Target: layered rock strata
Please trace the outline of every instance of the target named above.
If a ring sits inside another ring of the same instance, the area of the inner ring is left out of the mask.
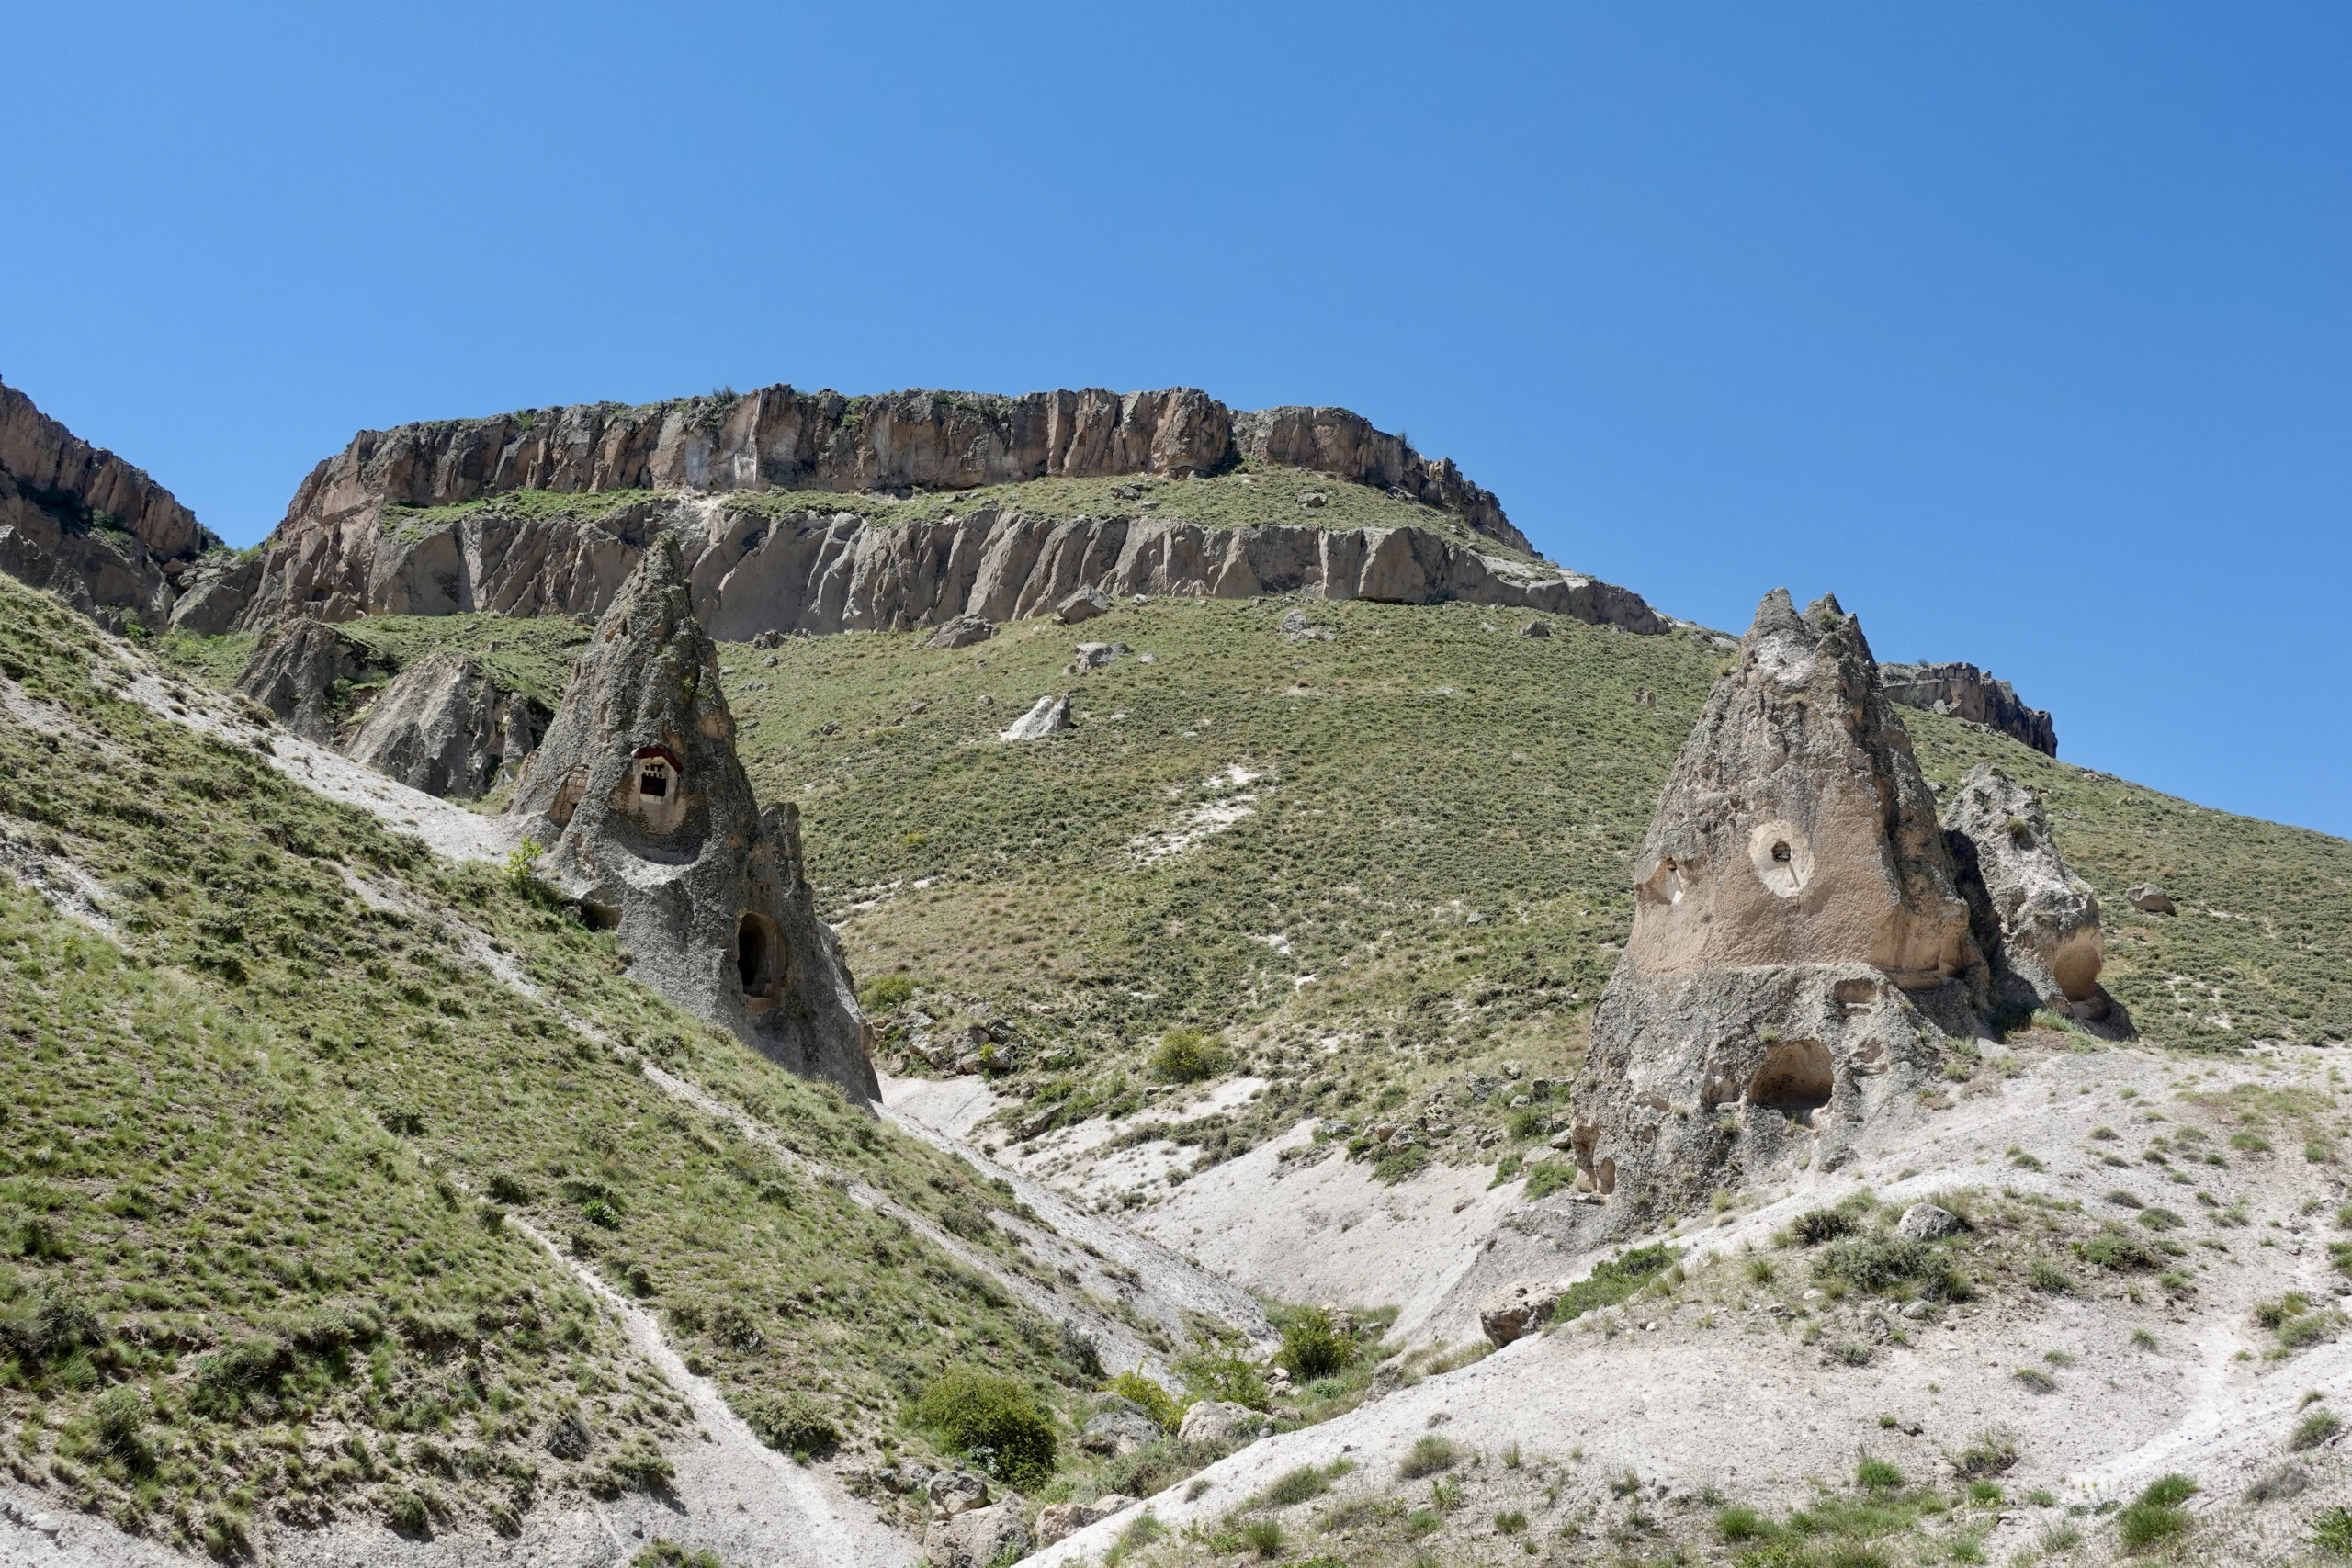
[[[0,384],[0,570],[32,586],[53,592],[79,610],[119,626],[132,617],[153,627],[164,625],[178,600],[178,585],[205,552],[220,549],[221,542],[149,475],[108,451],[92,446],[40,411],[24,393]]]
[[[695,617],[680,550],[666,538],[650,549],[636,576],[600,621],[541,745],[524,766],[510,811],[546,849],[541,871],[594,919],[616,926],[637,976],[683,1007],[729,1030],[790,1070],[837,1085],[857,1104],[879,1102],[866,1027],[833,933],[816,915],[793,807],[759,807],[734,749],[734,726],[720,683],[716,648]]]
[[[2058,743],[2051,712],[2028,707],[2017,695],[2010,684],[1966,662],[1927,664],[1886,664],[1880,667],[1881,684],[1890,699],[1904,705],[1973,721],[2055,757]]]
[[[1939,1061],[1923,1010],[1963,1017],[1983,969],[1953,866],[1908,740],[1882,691],[1859,623],[1827,597],[1798,613],[1783,590],[1762,603],[1736,669],[1720,679],[1667,784],[1637,863],[1634,921],[1623,955],[1596,1010],[1569,1142],[1581,1175],[1597,1193],[1623,1196],[1636,1214],[1686,1207],[1723,1182],[1835,1155],[1861,1125],[1931,1081]]]
[[[1993,1006],[2009,1016],[2041,1008],[2086,1020],[2106,1020],[2112,1005],[2097,980],[2105,956],[2099,908],[2093,891],[2063,860],[2040,798],[1996,767],[1984,763],[1971,771],[1945,807],[1941,821],[1970,908],[1975,939],[1992,964]]]
[[[435,527],[355,522],[272,542],[243,621],[257,627],[294,615],[336,622],[364,615],[487,611],[520,616],[603,613],[656,537],[668,531],[680,536],[697,615],[718,638],[943,626],[964,616],[995,623],[1052,613],[1077,592],[1239,598],[1291,592],[1408,604],[1462,601],[1528,609],[1648,635],[1670,626],[1633,592],[1554,567],[1474,550],[1419,527],[1328,529],[1302,524],[1216,529],[1173,517],[1050,519],[995,506],[931,523],[879,524],[854,513],[771,512],[718,498],[668,496],[558,513],[489,506]]]
[[[388,682],[375,696],[343,750],[349,757],[413,788],[441,797],[469,799],[490,794],[502,777],[517,771],[532,750],[537,725],[530,700],[502,686],[481,662],[453,649],[439,649],[416,661]]]

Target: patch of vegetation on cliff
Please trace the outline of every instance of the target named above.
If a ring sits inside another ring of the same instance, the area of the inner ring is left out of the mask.
[[[436,507],[417,507],[391,504],[383,509],[384,530],[397,537],[413,537],[445,529],[470,516],[494,514],[526,520],[562,517],[582,522],[599,520],[639,503],[660,499],[660,492],[642,490],[621,490],[593,491],[558,491],[528,489],[500,492]]]
[[[438,863],[416,842],[286,780],[252,749],[193,731],[120,696],[136,655],[50,598],[0,581],[0,670],[22,687],[0,713],[5,852],[18,863],[69,862],[99,882],[113,936],[84,930],[13,892],[0,905],[0,961],[12,978],[0,1018],[0,1214],[9,1254],[0,1296],[0,1453],[26,1482],[164,1539],[232,1552],[254,1520],[357,1510],[421,1529],[458,1517],[498,1523],[546,1495],[662,1484],[661,1438],[683,1432],[684,1404],[522,1221],[664,1319],[685,1352],[748,1414],[786,1404],[863,1444],[899,1431],[897,1410],[952,1359],[1022,1379],[1047,1397],[1091,1385],[1057,1327],[900,1223],[854,1202],[845,1184],[865,1181],[936,1221],[1006,1201],[968,1170],[762,1060],[632,983],[616,946],[499,868]],[[686,1111],[641,1076],[648,1060],[701,1086],[831,1173],[818,1180],[718,1118]],[[482,941],[529,982],[526,995],[463,954]],[[989,1225],[965,1225],[1011,1269],[1039,1273]]]

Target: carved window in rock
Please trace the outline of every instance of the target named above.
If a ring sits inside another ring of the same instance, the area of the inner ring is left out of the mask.
[[[739,983],[747,1010],[756,1014],[773,1009],[781,1001],[786,967],[786,950],[777,924],[768,916],[747,910],[740,916],[736,942],[736,956]]]
[[[630,770],[624,790],[629,810],[651,830],[663,833],[674,828],[684,814],[683,759],[666,744],[655,743],[638,747],[632,751]]]
[[[1812,1112],[1829,1104],[1834,1089],[1834,1064],[1828,1050],[1817,1041],[1803,1040],[1776,1043],[1768,1050],[1749,1083],[1747,1099],[1750,1108],[1781,1111],[1793,1120],[1809,1123]]]

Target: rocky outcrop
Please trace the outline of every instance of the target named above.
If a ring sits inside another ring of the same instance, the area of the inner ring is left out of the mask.
[[[600,621],[542,744],[524,767],[510,812],[526,819],[545,852],[542,873],[594,919],[615,926],[639,976],[684,1008],[729,1030],[792,1071],[833,1084],[869,1109],[879,1101],[865,1024],[833,934],[817,916],[804,865],[796,808],[785,803],[760,809],[734,748],[734,724],[721,688],[716,649],[695,618],[677,544],[665,539],[649,552],[636,577]]]
[[[205,552],[220,550],[222,543],[152,477],[108,451],[92,446],[41,412],[23,392],[0,384],[0,571],[56,593],[76,608],[118,626],[130,617],[159,628],[169,619],[178,595],[177,584]]]
[[[537,726],[529,700],[503,687],[480,662],[454,650],[442,649],[412,664],[382,687],[343,750],[351,758],[409,786],[437,796],[468,799],[489,794],[503,773],[518,769],[532,749]]]
[[[2104,952],[2098,904],[2091,887],[2065,866],[2039,796],[1990,764],[1981,764],[1968,773],[1942,813],[1942,825],[1971,912],[1973,935],[1992,964],[1993,1004],[2007,1013],[2030,1012],[2036,1008],[2088,1020],[2107,1018],[2111,1004],[2098,982]]]
[[[1556,1286],[1522,1280],[1501,1288],[1481,1300],[1478,1310],[1481,1331],[1498,1348],[1540,1330],[1552,1317],[1559,1292]]]
[[[2018,699],[2010,684],[1966,662],[1925,664],[1886,664],[1880,667],[1881,683],[1888,698],[1905,706],[1971,720],[2055,757],[2058,744],[2051,713],[2030,708]]]
[[[1688,1207],[1724,1182],[1838,1158],[1860,1127],[1931,1082],[1939,1059],[1920,1009],[1962,1017],[1983,974],[1955,872],[1907,739],[1883,694],[1859,623],[1827,597],[1799,613],[1779,590],[1761,604],[1736,668],[1720,679],[1675,765],[1637,860],[1634,920],[1623,955],[1594,1014],[1591,1046],[1577,1088],[1570,1145],[1583,1180],[1636,1219]]]
[[[390,671],[366,649],[327,624],[295,620],[277,628],[255,649],[235,683],[239,693],[267,708],[281,725],[302,739],[335,746],[343,729],[352,689],[363,682],[383,680]]]
[[[244,625],[264,626],[290,613],[335,622],[363,615],[488,611],[515,615],[601,615],[657,536],[673,531],[681,540],[698,618],[720,640],[750,640],[760,636],[943,627],[966,616],[994,623],[1055,613],[1074,596],[1148,594],[1232,598],[1295,592],[1405,604],[1461,601],[1518,607],[1651,635],[1670,626],[1632,592],[1551,566],[1476,551],[1420,527],[1328,529],[1300,524],[1217,529],[1170,516],[1051,519],[993,506],[932,523],[876,524],[853,513],[781,513],[721,498],[673,496],[559,513],[492,506],[435,526],[352,522],[272,540]]]

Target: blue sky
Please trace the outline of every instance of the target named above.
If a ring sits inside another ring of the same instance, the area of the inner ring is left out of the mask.
[[[2055,713],[2064,755],[2212,805],[2352,835],[2352,8],[2333,4],[937,6],[40,6],[4,4],[0,373],[79,432],[141,463],[236,543],[266,532],[304,471],[363,427],[564,401],[652,398],[779,381],[843,389],[1201,386],[1233,404],[1342,403],[1462,464],[1555,559],[1633,586],[1667,610],[1738,630],[1770,586],[1839,593],[1885,658],[1972,659]]]

